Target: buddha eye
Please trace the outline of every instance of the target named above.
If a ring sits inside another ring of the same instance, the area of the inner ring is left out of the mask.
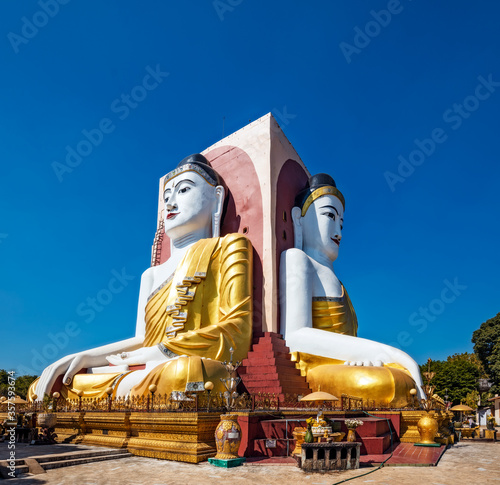
[[[335,214],[332,212],[328,212],[323,215],[325,215],[333,220],[335,220]]]
[[[187,187],[182,187],[179,191],[179,193],[184,193],[190,190],[190,187],[189,187],[185,186]]]

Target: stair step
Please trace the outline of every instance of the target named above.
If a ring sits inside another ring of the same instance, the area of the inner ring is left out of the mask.
[[[251,372],[256,374],[259,373],[269,373],[273,369],[277,369],[279,375],[285,374],[290,375],[296,375],[300,376],[300,372],[298,372],[295,366],[289,360],[289,365],[285,364],[285,365],[278,363],[272,363],[252,362]],[[249,373],[247,370],[246,372],[248,375]],[[302,378],[305,380],[305,377]]]
[[[305,379],[295,365],[291,360],[290,350],[283,339],[282,335],[271,332],[266,332],[263,334],[259,334],[246,358],[242,363],[243,368],[240,373],[244,387],[251,393],[273,393],[282,395],[289,394],[303,394],[308,393],[309,387]]]
[[[91,463],[110,460],[116,459],[127,458],[133,456],[133,454],[128,452],[124,452],[120,454],[106,455],[96,456],[83,458],[63,459],[63,460],[40,463],[40,464],[45,470],[77,465],[82,464]]]
[[[34,457],[40,464],[55,461],[67,460],[77,458],[90,458],[104,456],[111,456],[123,454],[126,451],[122,449],[117,449],[113,450],[91,451],[78,451],[61,454],[45,455]]]
[[[361,448],[361,454],[382,454],[389,448],[391,440],[390,435],[390,431],[382,435],[374,437],[363,437],[362,440],[363,444]]]
[[[134,454],[124,450],[105,450],[101,451],[77,452],[71,452],[66,454],[44,455],[37,457],[32,457],[44,470],[89,463],[130,457]],[[23,474],[29,473],[29,467],[25,463],[24,459],[15,460],[15,477],[19,476]]]
[[[14,473],[15,477],[17,477],[23,474],[25,474],[29,473],[29,467],[26,465],[16,465],[15,468]],[[10,467],[9,469],[6,470],[5,473],[10,473],[11,471]],[[4,478],[10,478],[10,476],[8,476]],[[0,479],[2,479],[2,477],[0,474]]]
[[[248,358],[244,359],[242,365],[246,365],[250,362],[251,364],[254,360],[259,359],[268,360],[272,359],[276,357],[282,359],[288,360],[290,355],[288,352],[282,352],[278,351],[274,352],[272,350],[268,350],[262,351],[253,350],[248,353]]]

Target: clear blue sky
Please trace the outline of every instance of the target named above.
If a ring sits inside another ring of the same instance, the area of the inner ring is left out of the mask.
[[[330,172],[347,199],[342,249],[334,268],[348,289],[358,314],[360,336],[400,345],[419,362],[471,350],[471,333],[500,310],[498,269],[500,233],[498,219],[500,71],[499,3],[493,1],[444,3],[419,0],[313,2],[246,0],[176,2],[116,0],[72,0],[56,7],[48,0],[51,17],[43,15],[42,1],[3,1],[0,28],[2,71],[0,78],[0,307],[1,339],[0,368],[40,372],[42,365],[68,354],[133,335],[140,275],[149,265],[155,226],[158,179],[186,155],[204,149],[221,138],[223,116],[226,136],[270,111],[289,115],[276,118],[311,172]],[[68,146],[74,149],[103,119],[107,133],[72,169],[57,176],[53,164],[64,163]],[[109,286],[113,271],[132,276],[105,306],[90,313],[87,301]],[[135,106],[126,109],[121,97],[141,84],[150,67],[161,81]],[[420,142],[434,135],[436,142],[424,142],[425,154],[412,153]],[[411,156],[415,166],[400,162]],[[372,14],[390,8],[393,14]]]

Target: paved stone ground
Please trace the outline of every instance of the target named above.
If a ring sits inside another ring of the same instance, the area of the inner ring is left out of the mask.
[[[6,485],[133,485],[221,485],[225,484],[294,485],[331,485],[370,472],[370,468],[344,472],[331,472],[327,474],[306,474],[295,466],[265,465],[244,466],[231,469],[216,468],[206,463],[195,465],[136,457],[50,470],[45,474],[36,475],[5,481]],[[500,443],[469,443],[463,441],[448,449],[436,467],[385,467],[370,474],[347,482],[351,484],[382,484],[441,485],[500,484]]]

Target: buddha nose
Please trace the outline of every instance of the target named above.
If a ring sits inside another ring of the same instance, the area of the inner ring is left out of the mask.
[[[168,212],[169,210],[169,212],[177,208],[177,204],[175,202],[169,201],[168,203],[167,201],[166,208]]]

